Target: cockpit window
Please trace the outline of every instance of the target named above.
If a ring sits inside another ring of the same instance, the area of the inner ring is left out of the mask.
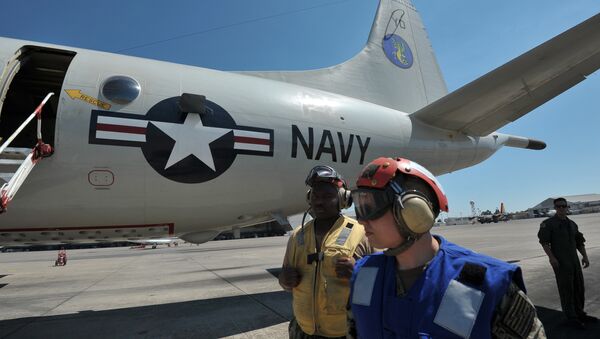
[[[104,97],[112,101],[117,104],[125,105],[130,103],[136,99],[139,95],[141,90],[140,84],[134,79],[130,77],[126,76],[112,76],[106,80],[102,86],[102,93]]]

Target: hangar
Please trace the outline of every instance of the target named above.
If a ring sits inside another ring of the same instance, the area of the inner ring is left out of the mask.
[[[561,196],[567,200],[571,214],[579,214],[600,212],[600,194],[586,194],[582,195]],[[560,196],[555,197],[550,197],[544,200],[535,206],[527,210],[528,217],[539,217],[548,215],[548,213],[554,210],[553,200]]]

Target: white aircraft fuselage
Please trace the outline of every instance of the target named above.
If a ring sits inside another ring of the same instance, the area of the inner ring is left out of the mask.
[[[407,157],[424,165],[435,174],[447,173],[481,162],[503,145],[497,139],[504,135],[474,138],[414,123],[405,113],[360,100],[296,85],[244,75],[113,54],[77,49],[68,49],[76,53],[66,73],[61,92],[56,94],[58,101],[54,140],[44,140],[54,146],[55,153],[38,164],[0,220],[2,228],[16,229],[33,227],[49,232],[54,229],[140,225],[176,225],[175,235],[200,229],[217,229],[228,226],[273,219],[272,214],[290,215],[305,208],[303,179],[313,166],[322,163],[332,165],[352,183],[362,167],[372,159],[382,155]],[[140,82],[141,94],[133,103],[122,106],[111,102],[109,111],[88,101],[70,97],[67,91],[76,90],[89,97],[102,98],[101,84],[114,75],[128,76]],[[212,126],[203,126],[191,118],[201,118],[198,112],[181,113],[174,102],[183,93],[204,95],[207,100],[223,108],[220,112],[206,113],[216,118]],[[130,132],[112,132],[119,135],[98,137],[98,117],[118,118],[113,126],[134,127],[126,121],[144,122],[146,131],[164,134],[156,138]],[[186,144],[175,150],[156,148],[151,143],[161,143],[166,138],[181,143],[203,144],[211,150],[199,156]],[[235,136],[237,131],[258,133],[267,137],[258,144],[249,143],[236,147]],[[33,43],[1,38],[0,50],[16,50]],[[190,167],[180,163],[187,157],[195,157]],[[92,182],[93,176],[110,176],[106,181]],[[170,157],[179,162],[164,170]],[[266,146],[257,151],[248,151],[253,145]],[[152,161],[160,163],[158,172],[150,165]],[[146,141],[132,142],[138,134]],[[156,112],[161,102],[169,107]],[[212,129],[217,129],[217,134],[204,137]]]
[[[32,111],[17,111],[26,106],[16,103],[33,86],[40,93],[30,96],[36,99],[51,90],[56,93],[49,103],[49,119],[42,113],[42,123],[50,131],[44,141],[54,147],[55,153],[37,164],[0,219],[0,243],[17,244],[85,242],[177,236],[187,241],[203,242],[234,226],[250,225],[297,213],[306,208],[304,179],[310,168],[318,164],[331,165],[353,185],[361,168],[372,159],[382,156],[410,158],[438,175],[472,166],[486,159],[503,146],[538,148],[532,140],[494,132],[476,136],[454,128],[447,129],[433,125],[415,114],[349,96],[257,75],[226,72],[63,46],[0,38],[0,94],[7,97],[0,114],[0,129],[7,115],[22,121]],[[22,62],[20,73],[11,70],[17,60],[24,61],[29,54],[35,67]],[[31,147],[36,143],[33,137],[28,145],[26,140],[14,147]],[[53,64],[61,64],[55,69],[47,69]],[[44,80],[52,84],[44,89]]]

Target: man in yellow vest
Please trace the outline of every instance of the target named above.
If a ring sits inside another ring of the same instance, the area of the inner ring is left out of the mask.
[[[293,309],[294,317],[289,324],[289,335],[290,339],[323,338],[346,338],[346,308],[350,289],[349,280],[351,276],[355,260],[373,252],[365,235],[364,228],[356,221],[341,214],[341,210],[351,205],[350,194],[342,177],[330,166],[316,166],[310,171],[305,184],[310,187],[307,196],[310,213],[315,219],[296,228],[288,242],[279,280],[280,286],[293,293]]]

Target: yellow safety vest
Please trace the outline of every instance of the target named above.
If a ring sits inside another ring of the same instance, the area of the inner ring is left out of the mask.
[[[298,324],[306,334],[333,337],[346,336],[346,307],[350,290],[349,280],[337,278],[335,272],[335,263],[337,257],[352,257],[365,234],[363,226],[351,218],[341,216],[324,237],[321,252],[317,253],[316,248],[314,225],[312,221],[301,227],[296,228],[290,240],[290,251],[291,255],[289,265],[298,269],[303,274],[299,285],[293,289],[293,311]]]

